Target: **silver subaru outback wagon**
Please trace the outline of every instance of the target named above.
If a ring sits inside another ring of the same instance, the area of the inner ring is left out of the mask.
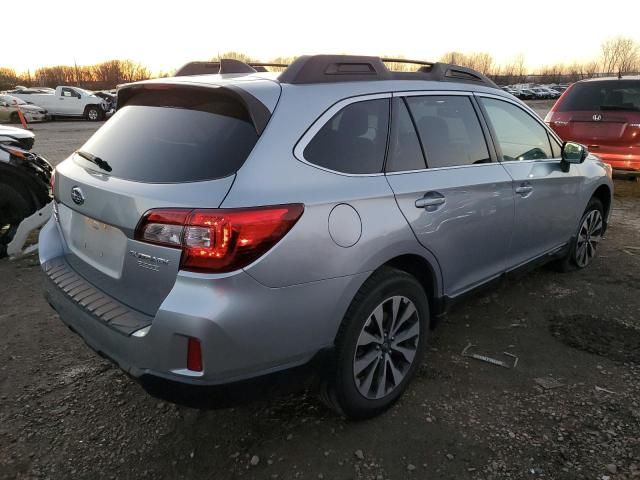
[[[377,57],[316,55],[299,58],[280,74],[260,72],[238,61],[221,61],[219,74],[152,80],[120,87],[117,113],[55,171],[53,217],[40,233],[40,260],[46,276],[46,297],[66,325],[79,334],[92,349],[112,360],[154,394],[170,398],[175,389],[206,397],[209,388],[239,384],[312,364],[320,375],[322,398],[339,412],[354,418],[379,414],[400,396],[421,362],[429,329],[454,301],[479,286],[527,265],[552,260],[565,270],[587,267],[607,227],[613,191],[610,169],[580,145],[562,142],[528,107],[477,72],[451,64],[417,62],[417,72],[393,72]]]

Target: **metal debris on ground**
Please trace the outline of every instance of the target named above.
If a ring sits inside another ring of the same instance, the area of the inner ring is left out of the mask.
[[[599,392],[603,392],[611,394],[616,394],[616,392],[609,390],[608,389],[597,386],[595,386],[595,390]]]
[[[485,355],[481,355],[476,353],[469,353],[468,351],[477,345],[470,343],[463,349],[460,356],[471,358],[505,368],[510,369],[515,368],[518,362],[518,358],[517,356],[507,352],[501,352],[506,356],[511,357],[512,361],[510,362],[503,360],[493,358]]]
[[[534,382],[541,387],[546,390],[558,388],[564,386],[563,383],[551,377],[540,377],[534,379]]]

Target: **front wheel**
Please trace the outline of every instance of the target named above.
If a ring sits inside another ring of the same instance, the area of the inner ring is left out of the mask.
[[[601,200],[592,197],[580,221],[578,231],[571,245],[568,255],[561,261],[559,266],[562,271],[570,271],[584,268],[588,266],[595,256],[597,247],[602,240],[605,228],[604,219],[604,210]]]
[[[333,409],[351,418],[369,418],[386,410],[401,396],[419,365],[424,351],[429,322],[429,307],[427,297],[420,283],[412,276],[400,270],[384,267],[369,278],[356,295],[346,314],[336,340],[336,366],[334,375],[323,384],[322,399]]]

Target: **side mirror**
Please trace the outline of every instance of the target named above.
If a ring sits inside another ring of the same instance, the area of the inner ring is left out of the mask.
[[[570,164],[578,164],[583,163],[586,158],[588,154],[587,148],[583,145],[577,143],[571,142],[565,142],[562,147],[561,151],[562,167],[565,172],[569,171]]]

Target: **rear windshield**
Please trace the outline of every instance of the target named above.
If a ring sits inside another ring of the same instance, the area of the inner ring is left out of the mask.
[[[640,111],[640,80],[613,80],[609,81],[598,81],[579,83],[575,84],[563,99],[557,110],[561,112],[570,111]]]
[[[160,91],[141,93],[136,95],[90,138],[80,150],[100,158],[112,168],[110,175],[128,180],[151,183],[170,183],[200,181],[221,178],[235,173],[242,165],[256,144],[258,136],[246,109],[236,100],[223,94],[197,91]],[[95,165],[79,159],[85,166],[98,170]]]

